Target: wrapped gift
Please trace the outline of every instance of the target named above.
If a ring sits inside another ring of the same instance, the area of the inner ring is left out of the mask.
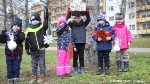
[[[75,2],[75,0],[70,4],[71,14],[71,15],[76,16],[80,16],[85,15],[86,7],[86,3],[82,2],[82,0],[78,0],[80,1],[76,0]]]

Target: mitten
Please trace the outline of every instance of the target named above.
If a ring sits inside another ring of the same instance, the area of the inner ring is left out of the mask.
[[[26,49],[26,53],[29,55],[31,55],[31,51],[27,50]]]
[[[71,16],[71,11],[69,7],[67,11],[67,16]]]
[[[86,13],[85,11],[86,15],[89,15],[89,9],[90,8],[86,7]]]

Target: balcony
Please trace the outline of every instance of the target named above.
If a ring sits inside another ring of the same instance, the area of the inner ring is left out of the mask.
[[[142,18],[137,18],[137,23],[148,22],[150,22],[150,17],[146,17]]]
[[[144,30],[137,30],[138,34],[150,34],[150,29],[146,29]]]
[[[140,6],[136,7],[136,11],[141,11],[146,10],[150,10],[150,5],[146,5],[144,6]]]

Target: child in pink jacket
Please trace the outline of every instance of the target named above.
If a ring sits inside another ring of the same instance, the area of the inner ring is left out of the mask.
[[[115,16],[116,23],[115,24],[113,27],[114,31],[116,35],[116,40],[117,38],[119,42],[118,43],[120,44],[118,44],[120,48],[120,50],[118,51],[116,51],[116,56],[115,60],[116,58],[116,62],[118,69],[117,69],[120,73],[122,70],[121,66],[123,61],[124,64],[124,68],[123,71],[125,71],[125,72],[129,70],[128,68],[129,64],[129,60],[128,49],[132,41],[132,36],[130,31],[126,25],[125,26],[125,21],[123,19],[123,15],[120,13],[116,13]]]

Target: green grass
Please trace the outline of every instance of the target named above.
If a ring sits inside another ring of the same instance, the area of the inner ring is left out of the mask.
[[[150,38],[133,38],[133,39],[132,43],[130,47],[133,48],[150,48],[150,43],[149,45],[150,41]]]
[[[130,71],[128,72],[117,72],[116,69],[116,65],[114,60],[115,56],[115,53],[112,52],[110,55],[110,70],[111,74],[106,76],[104,72],[102,75],[96,75],[97,71],[97,67],[87,68],[86,66],[85,70],[86,74],[84,75],[80,75],[82,74],[76,75],[72,74],[73,77],[70,78],[66,77],[62,80],[57,78],[55,72],[57,60],[57,52],[55,51],[46,51],[46,76],[45,80],[43,84],[149,84],[150,82],[150,61],[149,59],[150,53],[133,53],[131,52],[129,53],[130,57]],[[30,80],[31,70],[31,60],[30,56],[25,53],[24,52],[23,56],[20,73],[21,73],[20,78],[20,80],[21,84],[28,84],[29,78]],[[6,70],[6,64],[5,59],[4,50],[0,49],[0,67],[1,65],[0,72],[0,84],[5,84],[7,83]],[[144,81],[143,83],[139,83],[140,81]],[[72,72],[73,74],[73,70],[72,68]]]

